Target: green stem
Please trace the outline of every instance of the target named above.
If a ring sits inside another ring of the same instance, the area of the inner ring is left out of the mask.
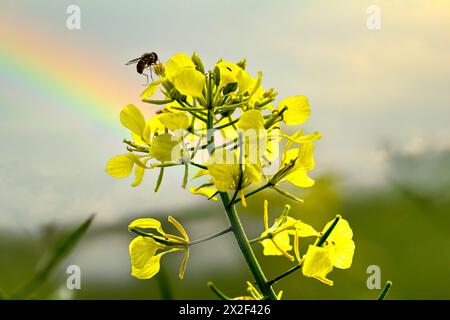
[[[234,205],[230,202],[230,198],[228,192],[221,192],[220,194],[222,202],[234,234],[239,246],[242,253],[253,276],[259,288],[263,295],[272,300],[277,300],[276,295],[271,286],[267,284],[267,280],[263,271],[252,249],[246,234],[244,230]]]
[[[205,109],[203,108],[190,107],[189,110],[192,111],[205,111]],[[181,107],[171,106],[171,109],[179,110],[184,111],[186,111],[186,107]]]
[[[264,125],[265,129],[268,129],[275,123],[280,119],[283,119],[283,114],[288,108],[285,106],[277,113],[272,116],[266,121]]]
[[[256,109],[261,108],[269,104],[275,100],[273,99],[268,99],[260,103],[255,105],[254,108]]]
[[[257,242],[262,241],[266,239],[268,239],[272,236],[269,234],[268,235],[262,236],[249,240],[249,243],[252,244],[256,243]]]
[[[339,216],[338,214],[335,219],[331,225],[330,226],[319,239],[315,245],[319,247],[322,247],[325,243],[327,239],[337,224],[341,218],[340,214]]]
[[[191,161],[190,163],[189,161],[190,164],[196,167],[203,169],[207,169],[207,166],[202,165]]]
[[[223,300],[232,300],[231,298],[226,295],[220,290],[211,282],[208,282],[208,286],[217,296]]]
[[[271,286],[272,285],[280,280],[285,277],[298,270],[303,266],[299,264],[291,268],[282,274],[271,280],[266,283]]]
[[[221,125],[217,127],[215,127],[216,130],[220,130],[226,128],[235,124],[241,119],[239,118],[234,120],[233,120],[225,124]]]
[[[267,188],[271,186],[271,184],[270,183],[266,183],[266,184],[252,191],[247,194],[245,194],[245,198],[247,198]],[[240,197],[239,199],[238,197],[234,202],[233,204],[235,204],[241,201]]]
[[[148,103],[156,105],[162,105],[170,103],[174,101],[174,99],[160,100],[143,99],[142,101],[146,103]]]
[[[384,299],[386,295],[390,289],[392,285],[392,282],[391,281],[387,281],[387,282],[384,288],[378,297],[377,300],[384,300]]]
[[[231,226],[219,232],[214,234],[207,237],[192,241],[189,244],[189,246],[191,246],[205,242],[216,238],[228,233],[232,231],[232,230]]]
[[[267,284],[267,280],[263,271],[252,249],[240,220],[234,204],[230,202],[230,197],[228,192],[220,192],[220,197],[234,235],[241,251],[252,274],[262,294],[268,299],[273,300],[277,300],[277,296],[271,286]],[[208,110],[207,127],[208,131],[207,138],[208,151],[211,155],[214,148],[214,142],[213,137],[210,132],[213,126],[214,105],[207,104]],[[209,76],[208,91],[207,96],[210,97],[211,93],[211,76]],[[211,103],[210,99],[207,101]]]

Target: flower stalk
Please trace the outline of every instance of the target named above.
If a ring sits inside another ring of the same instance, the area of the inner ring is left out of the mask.
[[[221,192],[220,194],[222,202],[237,242],[251,272],[262,294],[270,300],[276,300],[277,296],[269,283],[252,249],[235,207],[232,203],[230,206],[230,198],[228,192]]]
[[[387,281],[386,285],[385,286],[380,294],[377,299],[378,300],[384,300],[386,295],[389,291],[392,285],[392,281]]]
[[[321,233],[302,221],[289,216],[290,205],[286,204],[285,209],[269,227],[268,201],[264,201],[264,229],[258,238],[249,240],[236,208],[240,201],[245,208],[248,198],[268,188],[295,202],[303,202],[294,191],[290,193],[280,188],[280,183],[287,182],[298,188],[310,188],[316,182],[308,175],[315,167],[313,142],[321,137],[320,133],[305,134],[300,130],[290,136],[282,133],[281,122],[289,126],[302,125],[309,117],[311,111],[307,97],[301,95],[284,98],[276,106],[271,105],[278,93],[273,89],[265,90],[262,86],[262,71],[254,78],[247,72],[245,59],[237,63],[220,60],[207,72],[200,58],[195,52],[191,57],[183,53],[177,53],[166,64],[158,63],[152,66],[159,79],[150,83],[140,96],[143,102],[158,105],[166,105],[148,120],[135,105],[129,104],[120,112],[120,122],[131,132],[131,139],[124,140],[128,153],[117,155],[108,161],[105,172],[116,178],[126,178],[134,172],[133,188],[140,185],[147,170],[160,168],[154,192],[160,188],[166,169],[176,166],[185,166],[181,185],[184,190],[191,180],[202,177],[208,180],[190,186],[189,191],[213,201],[220,201],[230,224],[227,228],[203,238],[191,241],[187,232],[179,222],[169,215],[168,220],[178,231],[178,236],[164,232],[160,221],[150,218],[141,218],[132,222],[128,229],[137,235],[130,243],[129,250],[133,276],[139,279],[150,279],[158,273],[163,255],[178,252],[184,253],[179,272],[179,278],[183,280],[191,247],[214,239],[229,233],[233,234],[254,280],[246,283],[249,294],[230,299],[212,284],[207,285],[221,298],[227,300],[280,300],[282,291],[276,294],[271,286],[281,279],[301,268],[303,275],[333,286],[333,281],[325,277],[334,268],[346,269],[351,266],[355,247],[352,237],[353,233],[347,221],[338,216],[324,227]],[[272,280],[268,281],[251,245],[257,242],[261,244],[264,256],[282,256],[298,263],[290,269]],[[299,251],[299,237],[315,237],[302,258]],[[267,168],[277,160],[281,159],[279,169],[273,174],[266,174]],[[151,100],[158,89],[167,98],[162,100]],[[381,295],[383,299],[390,286],[389,282]],[[190,169],[198,169],[190,180]],[[283,139],[287,140],[286,145],[281,144]],[[284,151],[280,153],[280,145],[284,147]],[[293,248],[295,255],[289,253]]]

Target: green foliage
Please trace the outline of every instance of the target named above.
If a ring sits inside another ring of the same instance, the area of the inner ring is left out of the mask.
[[[94,215],[91,215],[90,217],[74,230],[71,232],[63,239],[56,244],[47,262],[38,270],[30,281],[23,286],[20,290],[11,296],[16,299],[27,299],[39,289],[48,279],[51,275],[53,271],[63,259],[69,255],[75,248],[79,241],[88,229],[94,219]]]

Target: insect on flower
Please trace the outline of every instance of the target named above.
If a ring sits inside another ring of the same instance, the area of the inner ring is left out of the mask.
[[[126,65],[136,64],[136,69],[139,74],[143,74],[147,77],[147,85],[148,83],[148,75],[143,73],[145,69],[149,68],[150,72],[151,79],[153,80],[152,71],[152,66],[156,65],[158,61],[158,56],[155,52],[152,52],[148,53],[144,53],[141,57],[133,59],[126,63]]]

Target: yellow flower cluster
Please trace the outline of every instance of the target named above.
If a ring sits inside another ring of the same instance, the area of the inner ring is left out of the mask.
[[[204,196],[211,200],[221,198],[229,218],[229,211],[239,201],[245,206],[248,197],[266,188],[271,188],[291,200],[302,202],[300,197],[283,189],[283,184],[287,182],[298,188],[309,188],[315,184],[309,173],[315,168],[314,153],[314,144],[322,135],[317,132],[306,134],[299,129],[290,135],[283,132],[286,126],[297,126],[307,122],[311,112],[307,97],[300,95],[285,98],[274,104],[277,93],[273,88],[265,90],[262,85],[262,72],[253,77],[247,72],[245,59],[236,63],[219,59],[211,71],[206,71],[200,57],[195,53],[191,56],[178,52],[165,63],[159,63],[152,67],[159,79],[149,84],[141,94],[142,101],[159,107],[150,119],[146,119],[138,107],[129,104],[120,112],[120,123],[130,131],[130,136],[124,140],[128,152],[114,157],[107,163],[106,172],[115,178],[126,178],[134,172],[133,186],[139,186],[143,180],[146,170],[159,169],[155,192],[160,187],[166,167],[184,166],[184,176],[181,184],[184,189],[189,184],[190,169],[195,168],[191,181],[205,180],[189,187],[191,193]],[[327,224],[321,233],[308,224],[289,216],[290,205],[281,214],[270,227],[267,200],[264,204],[264,230],[254,242],[262,244],[265,256],[283,256],[296,263],[305,276],[315,278],[329,285],[334,283],[326,277],[334,267],[344,269],[351,267],[355,247],[352,231],[347,221],[339,217]],[[132,275],[140,279],[149,279],[159,271],[161,257],[169,252],[184,251],[184,256],[178,276],[183,278],[191,245],[204,241],[190,241],[183,227],[173,218],[169,216],[169,221],[180,232],[181,236],[164,233],[158,220],[147,218],[137,219],[130,224],[129,229],[138,236],[129,245],[132,268]],[[255,277],[260,292],[249,281],[248,288],[249,296],[242,296],[235,299],[263,299],[267,297],[278,298],[263,276]],[[302,257],[299,251],[299,238],[317,238],[316,242],[310,245]],[[229,191],[233,194],[230,200]]]
[[[135,178],[131,186],[138,186],[142,181],[146,169],[161,168],[156,191],[161,183],[164,168],[181,165],[185,165],[185,175],[181,186],[186,187],[189,174],[189,165],[200,168],[193,178],[209,176],[209,180],[199,186],[191,186],[189,190],[193,193],[216,199],[215,195],[220,192],[237,191],[245,206],[244,189],[264,183],[292,199],[302,201],[296,196],[288,193],[280,188],[279,184],[283,181],[287,181],[301,188],[311,187],[315,182],[307,175],[314,167],[313,153],[314,149],[313,142],[321,137],[319,133],[305,134],[301,130],[290,136],[282,133],[280,124],[291,125],[299,125],[304,123],[310,115],[310,108],[307,98],[303,96],[294,96],[281,100],[275,108],[272,104],[277,94],[273,89],[265,90],[262,86],[262,72],[253,78],[245,69],[245,60],[235,63],[220,60],[215,65],[213,71],[205,72],[203,64],[196,53],[191,57],[183,53],[177,53],[164,64],[159,64],[154,68],[159,79],[149,84],[141,95],[142,101],[157,105],[165,106],[147,121],[136,106],[128,105],[121,112],[120,121],[131,133],[131,139],[125,139],[129,153],[116,156],[107,163],[106,172],[116,178],[128,177],[134,170]],[[266,173],[267,168],[276,162],[280,163],[275,173]],[[154,96],[163,94],[164,100],[151,100]],[[284,142],[284,151],[280,153],[280,145]]]
[[[313,277],[329,285],[333,285],[333,281],[326,278],[327,274],[331,272],[334,267],[342,269],[347,269],[351,266],[355,249],[355,245],[352,239],[354,234],[347,221],[343,219],[339,216],[326,224],[322,232],[317,232],[313,227],[298,220],[288,216],[290,207],[286,206],[284,211],[271,227],[268,226],[268,201],[264,202],[264,220],[265,230],[258,239],[264,249],[263,254],[267,256],[273,255],[278,256],[282,255],[294,262],[294,257],[288,253],[293,248],[289,242],[292,235],[294,238],[294,249],[295,255],[304,275],[308,277]],[[303,237],[317,237],[316,243],[309,246],[305,255],[301,258],[299,250],[299,238]]]

